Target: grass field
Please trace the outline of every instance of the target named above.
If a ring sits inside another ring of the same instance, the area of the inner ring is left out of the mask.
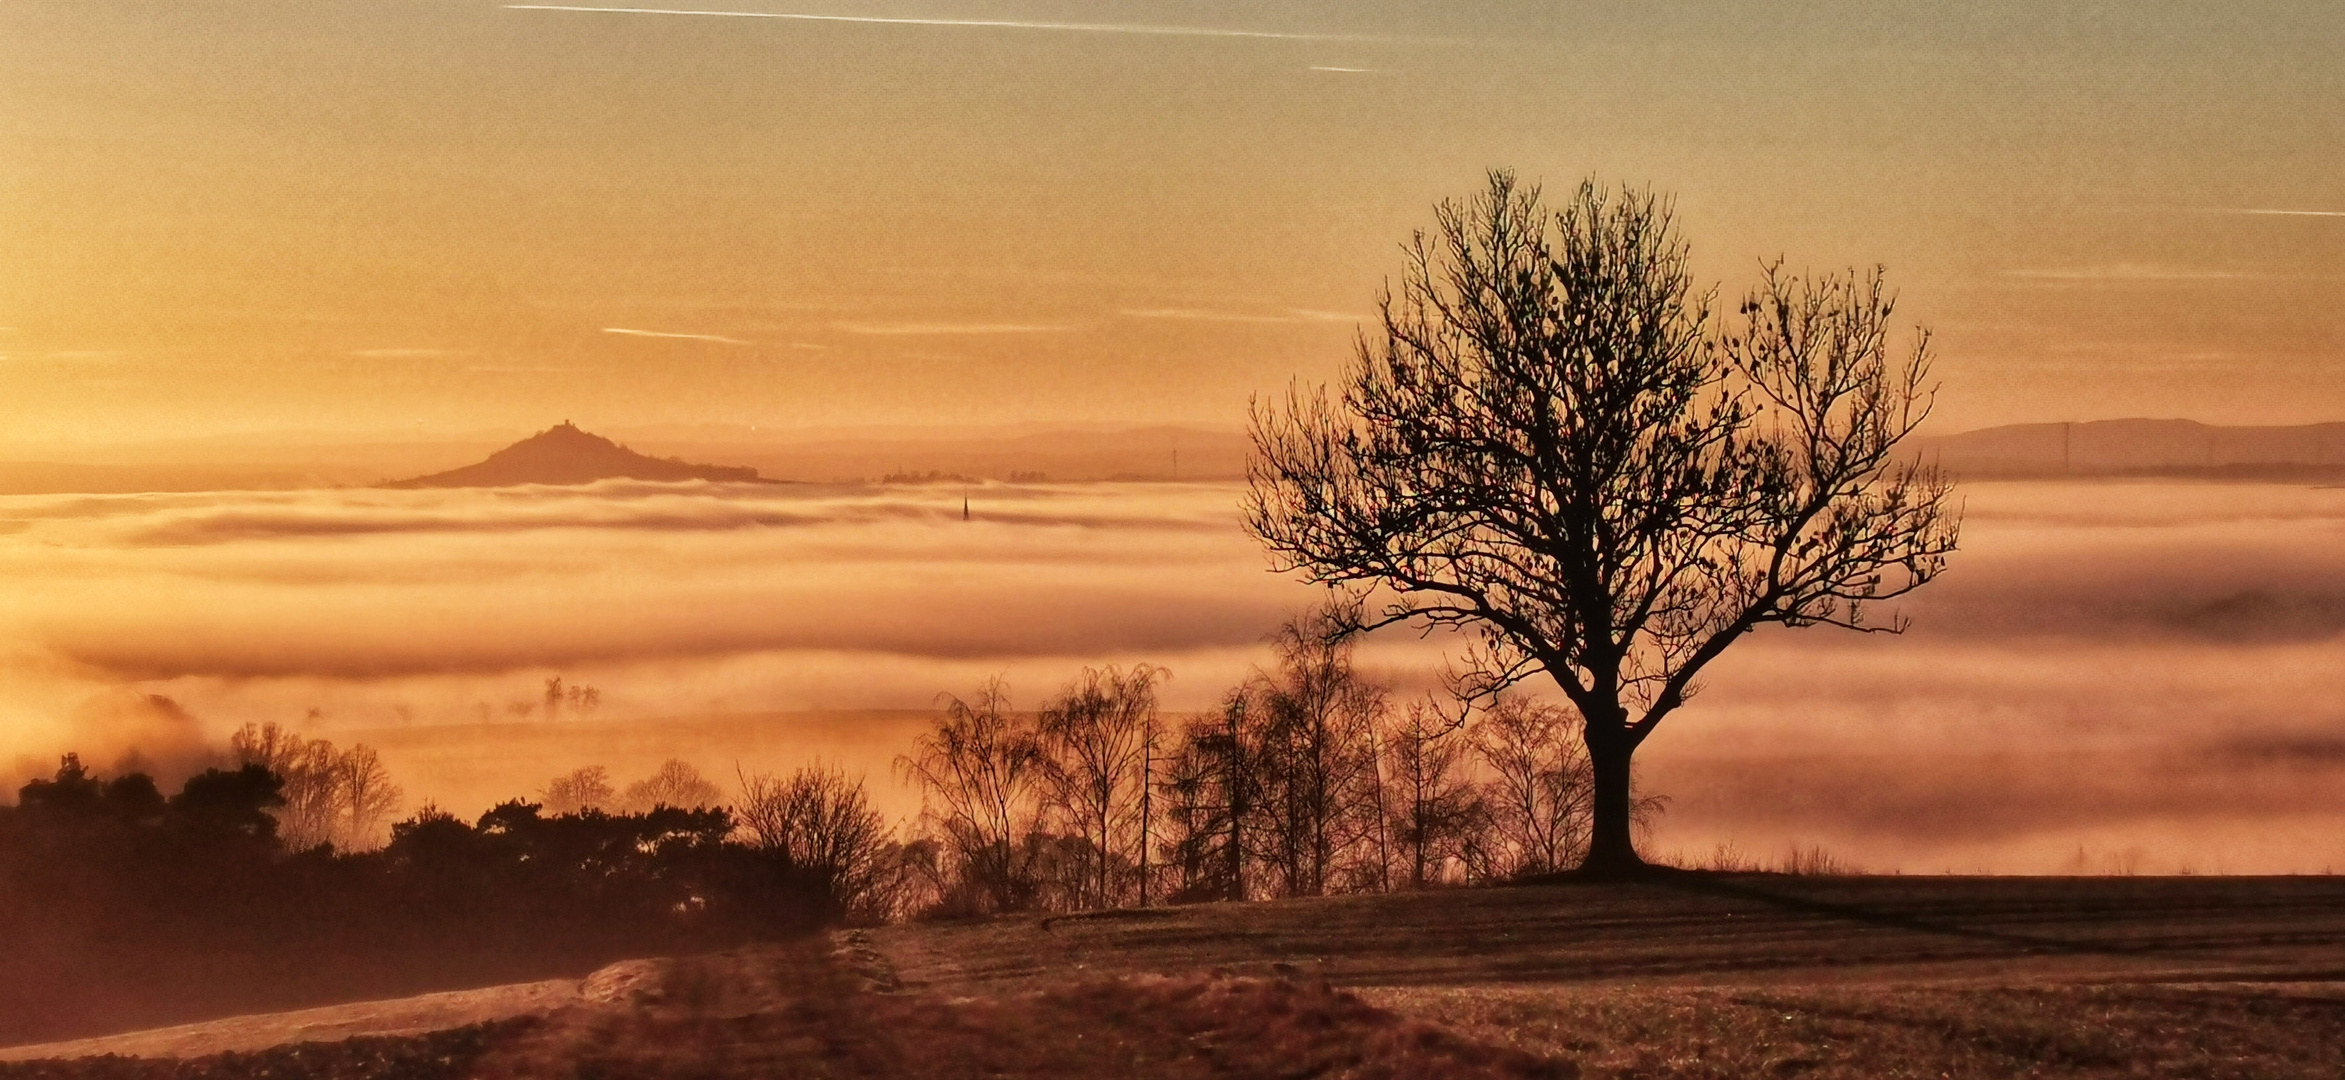
[[[501,1011],[488,998],[468,999],[468,1036],[415,1034],[415,1008],[368,1006],[385,1026],[405,1015],[401,1039],[312,1013],[294,1028],[251,1019],[157,1036],[8,1051],[0,1077],[403,1076],[428,1057],[435,1075],[500,1076],[1771,1077],[2336,1077],[2345,1074],[2345,881],[2329,878],[1812,878],[1688,875],[1637,885],[1563,884],[889,927],[718,956],[614,966],[556,1002],[540,984]],[[265,1050],[301,1027],[353,1041]],[[146,1054],[59,1062],[59,1055]]]

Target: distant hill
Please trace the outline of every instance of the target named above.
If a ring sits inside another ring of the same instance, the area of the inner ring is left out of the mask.
[[[2212,425],[2181,419],[2124,419],[2088,422],[2011,425],[1919,440],[1920,453],[1957,475],[1981,478],[2012,478],[2073,476],[2176,476],[2237,479],[2309,479],[2345,476],[2345,423],[2261,427]]]
[[[382,484],[388,488],[500,487],[531,484],[573,485],[611,479],[669,482],[699,480],[725,482],[782,483],[762,478],[754,467],[693,464],[676,458],[660,458],[642,454],[565,422],[492,453],[482,462],[434,474]]]

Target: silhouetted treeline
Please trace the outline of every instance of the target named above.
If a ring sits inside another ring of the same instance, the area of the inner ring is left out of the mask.
[[[727,809],[658,807],[639,813],[580,812],[548,816],[535,803],[508,802],[469,822],[429,808],[391,827],[388,843],[373,851],[294,850],[280,833],[289,780],[259,763],[201,773],[168,797],[143,773],[101,779],[69,755],[53,777],[26,784],[14,806],[0,809],[0,1044],[167,1022],[203,1015],[576,973],[619,957],[693,951],[804,932],[838,915],[829,880],[758,843],[733,841],[737,823]]]
[[[1329,608],[1295,619],[1275,639],[1276,662],[1229,692],[1218,709],[1174,725],[1159,715],[1155,690],[1170,675],[1156,667],[1090,669],[1033,713],[1019,713],[998,681],[968,699],[947,696],[943,714],[898,764],[928,800],[917,838],[902,847],[903,909],[914,914],[967,915],[1029,910],[1068,911],[1153,903],[1305,896],[1506,880],[1570,869],[1587,853],[1593,781],[1574,711],[1516,696],[1484,701],[1463,689],[1396,706],[1388,690],[1356,670],[1342,612]],[[1658,811],[1657,800],[1639,800],[1641,818]]]
[[[100,778],[70,756],[0,816],[0,1043],[161,1023],[205,1015],[578,973],[615,958],[714,949],[838,922],[1319,895],[1497,881],[1573,868],[1588,850],[1592,780],[1574,712],[1523,698],[1480,699],[1462,689],[1404,702],[1357,669],[1341,610],[1298,617],[1275,637],[1275,658],[1203,714],[1169,719],[1157,705],[1168,671],[1150,665],[1089,669],[1031,713],[1016,710],[998,681],[946,707],[898,765],[926,796],[926,813],[900,833],[873,808],[863,780],[818,764],[781,777],[743,775],[733,797],[680,759],[621,789],[600,766],[578,769],[468,821],[430,807],[387,823],[398,792],[374,753],[249,724],[230,740],[235,769],[207,769],[169,797],[144,773]]]

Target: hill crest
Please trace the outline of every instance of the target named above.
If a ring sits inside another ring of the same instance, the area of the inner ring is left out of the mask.
[[[384,483],[385,488],[503,487],[533,484],[580,485],[614,478],[656,482],[706,481],[744,483],[783,483],[761,477],[755,467],[700,464],[643,454],[564,422],[494,452],[480,462],[439,473]]]

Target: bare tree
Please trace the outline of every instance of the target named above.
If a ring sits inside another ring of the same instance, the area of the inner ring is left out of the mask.
[[[605,810],[613,805],[617,797],[606,768],[600,765],[581,767],[551,781],[539,794],[545,811],[550,814],[571,814],[586,810]]]
[[[1283,566],[1317,582],[1383,593],[1387,600],[1360,629],[1406,621],[1475,631],[1483,693],[1544,672],[1579,710],[1593,775],[1593,832],[1585,870],[1626,875],[1642,868],[1632,834],[1631,755],[1695,691],[1698,674],[1735,642],[1764,624],[1897,631],[1869,608],[1933,580],[1956,544],[1960,516],[1940,475],[1898,457],[1897,448],[1929,412],[1927,333],[1893,356],[1891,310],[1880,271],[1808,280],[1770,266],[1731,330],[1713,330],[1710,294],[1697,292],[1666,201],[1647,192],[1608,193],[1588,182],[1557,212],[1503,171],[1477,199],[1439,206],[1435,233],[1414,238],[1400,295],[1383,297],[1380,335],[1362,338],[1340,400],[1291,388],[1283,408],[1256,406],[1246,522]]]
[[[871,806],[864,781],[837,769],[818,765],[800,768],[782,780],[766,774],[741,777],[742,799],[734,811],[740,828],[757,848],[777,856],[793,869],[811,875],[823,884],[834,912],[858,921],[880,921],[890,913],[893,898],[887,887],[891,830]]]
[[[238,765],[259,765],[283,780],[280,794],[284,803],[271,812],[277,818],[279,840],[288,851],[305,851],[333,841],[336,812],[336,778],[332,770],[334,751],[329,741],[309,739],[272,721],[264,724],[247,723],[230,736],[230,754]]]
[[[1346,628],[1356,621],[1356,611],[1334,607],[1315,610],[1284,624],[1274,642],[1279,659],[1276,671],[1256,673],[1230,708],[1250,729],[1237,738],[1249,774],[1238,786],[1248,797],[1246,812],[1238,818],[1251,857],[1277,873],[1276,892],[1291,896],[1321,895],[1333,891],[1382,887],[1385,867],[1380,780],[1374,734],[1387,708],[1384,690],[1356,672]]]
[[[1035,901],[1035,884],[1029,854],[1021,841],[1035,831],[1039,788],[1047,779],[1040,743],[1031,726],[1011,712],[1006,686],[996,679],[982,686],[972,702],[945,694],[945,710],[932,729],[918,737],[912,753],[898,759],[898,769],[920,785],[929,802],[928,814],[940,828],[951,868],[940,868],[945,903],[964,903],[977,912],[1025,909]]]
[[[359,743],[337,755],[334,764],[338,787],[338,845],[347,850],[366,850],[381,846],[389,821],[398,808],[402,793],[373,748]]]
[[[341,752],[329,740],[306,738],[274,722],[244,725],[230,737],[230,753],[239,765],[259,765],[281,778],[283,805],[272,811],[278,822],[278,835],[286,850],[303,851],[329,844],[351,851],[379,846],[382,828],[398,804],[400,794],[375,750],[362,744]],[[314,708],[310,714],[313,719],[322,715]]]
[[[642,813],[663,806],[681,809],[701,809],[721,804],[723,792],[691,765],[679,759],[669,759],[650,776],[629,785],[619,797],[618,806],[628,813]]]
[[[1483,786],[1491,831],[1490,874],[1503,877],[1550,873],[1576,866],[1586,852],[1590,827],[1593,782],[1576,715],[1567,710],[1513,695],[1499,698],[1471,727],[1474,749],[1491,777]]]
[[[1041,710],[1038,723],[1051,805],[1089,850],[1080,859],[1081,878],[1074,907],[1115,907],[1129,894],[1147,903],[1147,861],[1152,803],[1152,771],[1159,741],[1156,685],[1168,675],[1162,668],[1140,663],[1127,672],[1119,668],[1085,669],[1077,680]]]
[[[1165,893],[1176,903],[1233,897],[1228,867],[1234,833],[1222,781],[1221,756],[1214,741],[1223,729],[1222,717],[1211,716],[1190,721],[1172,742],[1155,772],[1156,784],[1154,836],[1161,856],[1159,863],[1166,883]]]
[[[1422,889],[1448,880],[1447,866],[1466,859],[1466,850],[1483,830],[1487,816],[1478,792],[1466,772],[1468,743],[1463,710],[1445,713],[1434,699],[1411,702],[1400,722],[1393,724],[1382,743],[1387,773],[1388,809],[1397,858],[1402,861],[1410,888]]]

